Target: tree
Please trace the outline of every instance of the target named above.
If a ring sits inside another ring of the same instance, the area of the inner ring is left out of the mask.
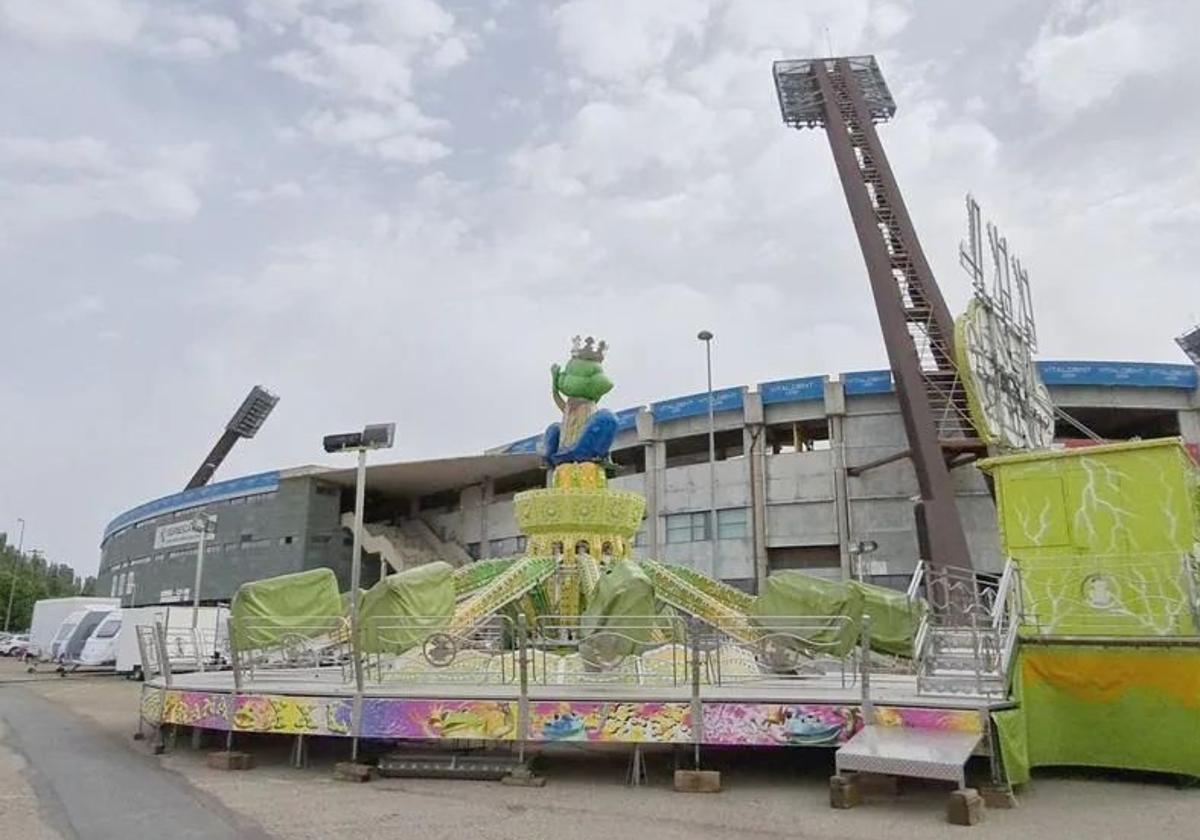
[[[33,606],[36,601],[44,598],[65,597],[81,594],[82,588],[72,568],[65,564],[50,564],[36,552],[18,554],[12,547],[0,548],[0,610],[7,610],[10,586],[12,590],[12,609],[9,625],[10,630],[28,628],[32,617]]]

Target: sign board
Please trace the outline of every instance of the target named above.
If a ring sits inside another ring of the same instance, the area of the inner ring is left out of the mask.
[[[707,414],[709,409],[709,396],[707,391],[695,394],[653,403],[651,409],[656,421],[660,422],[676,420]],[[739,387],[714,390],[712,396],[714,413],[742,410],[744,389]]]
[[[1191,365],[1162,363],[1099,362],[1079,361],[1048,361],[1037,363],[1041,378],[1047,385],[1064,386],[1076,385],[1174,388],[1188,390],[1197,389],[1197,368]]]
[[[891,370],[875,370],[873,371],[864,371],[844,372],[839,375],[845,395],[857,395],[880,394],[892,393],[893,388]]]
[[[799,378],[759,383],[758,389],[763,405],[768,405],[807,401],[823,400],[826,376],[811,376]]]
[[[185,519],[158,527],[155,532],[154,546],[156,550],[198,543],[198,532],[195,528],[191,519]],[[206,541],[211,542],[215,539],[215,533],[210,531],[206,536]]]

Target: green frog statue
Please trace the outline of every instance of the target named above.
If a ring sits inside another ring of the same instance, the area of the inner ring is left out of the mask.
[[[571,357],[565,367],[555,364],[551,368],[553,400],[563,413],[562,423],[553,423],[545,431],[540,449],[547,464],[552,467],[567,463],[595,462],[607,465],[611,447],[617,431],[617,419],[610,410],[597,408],[598,401],[613,388],[613,383],[604,373],[602,365],[607,344],[590,336],[584,340],[574,336]]]

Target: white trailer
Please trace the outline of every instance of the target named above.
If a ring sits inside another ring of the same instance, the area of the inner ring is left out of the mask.
[[[227,634],[228,608],[223,606],[200,607],[197,615],[196,632],[192,633],[193,607],[178,605],[159,605],[155,606],[122,609],[116,648],[116,672],[132,676],[140,675],[142,669],[141,652],[138,644],[137,627],[142,626],[152,627],[160,623],[166,631],[168,653],[173,671],[178,672],[197,669],[201,660],[206,667],[219,661]]]
[[[51,642],[66,618],[72,613],[90,606],[108,606],[112,608],[120,607],[120,599],[105,597],[77,596],[73,597],[40,600],[35,602],[30,626],[28,656],[34,659],[50,659]]]

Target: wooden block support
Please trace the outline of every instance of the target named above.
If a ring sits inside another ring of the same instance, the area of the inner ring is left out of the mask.
[[[679,792],[692,793],[715,793],[721,791],[721,776],[719,771],[689,770],[675,770],[674,779],[674,789]]]
[[[830,777],[830,807],[837,809],[850,809],[862,803],[862,793],[857,777],[850,775],[835,775]]]
[[[947,804],[947,821],[952,824],[966,826],[975,825],[983,821],[985,810],[985,804],[983,799],[975,789],[968,788],[954,791],[950,794]]]
[[[214,769],[227,770],[245,770],[252,769],[255,765],[254,756],[248,753],[235,751],[219,751],[210,753],[207,757],[207,766]]]
[[[369,765],[352,762],[338,762],[334,768],[334,780],[361,783],[370,781],[374,774],[375,768]]]
[[[508,786],[527,787],[544,787],[546,783],[546,777],[532,774],[528,769],[522,767],[505,776],[500,779],[501,783]]]

